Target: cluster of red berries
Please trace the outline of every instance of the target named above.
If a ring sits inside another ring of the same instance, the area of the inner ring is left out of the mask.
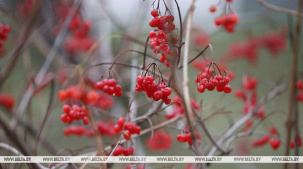
[[[111,108],[114,104],[114,99],[106,94],[102,93],[99,93],[99,97],[98,100],[92,102],[91,105],[98,108],[102,109],[106,109]]]
[[[256,64],[258,61],[259,52],[262,47],[270,52],[272,57],[277,57],[279,53],[284,51],[286,49],[287,45],[286,46],[287,35],[284,29],[280,30],[282,31],[276,32],[268,32],[262,35],[258,36],[253,36],[243,42],[236,42],[232,43],[229,47],[229,49],[224,57],[229,60],[236,60],[242,58],[247,60],[252,64]]]
[[[86,134],[87,132],[86,128],[82,126],[74,126],[76,125],[73,126],[65,127],[63,131],[65,136],[73,135],[82,136]]]
[[[301,92],[296,96],[296,100],[299,102],[303,102],[303,81],[299,80],[298,80],[296,84],[297,89]]]
[[[157,84],[153,77],[154,76],[138,76],[137,78],[136,91],[140,92],[141,91],[145,91],[148,98],[153,98],[154,101],[158,101],[158,100],[162,99],[165,104],[170,104],[171,100],[171,98],[169,97],[172,92],[172,89],[169,87],[167,87],[163,84]]]
[[[270,135],[266,135],[258,139],[254,140],[252,145],[254,146],[252,147],[258,147],[266,145],[271,139]],[[277,135],[277,130],[276,128],[272,126],[271,128],[270,126],[269,133],[272,135]]]
[[[95,43],[95,39],[88,37],[91,26],[91,22],[88,20],[83,20],[79,17],[74,17],[72,21],[71,22],[69,27],[72,32],[72,36],[65,41],[64,45],[67,50],[72,53],[73,52],[85,51],[89,50],[91,46]]]
[[[96,91],[92,90],[88,92],[83,88],[78,86],[71,86],[65,90],[60,90],[58,93],[58,98],[62,101],[66,100],[67,99],[72,99],[77,101],[81,101],[86,104],[90,103],[90,102],[98,100],[99,95]]]
[[[7,93],[1,93],[0,98],[0,105],[2,106],[9,111],[12,111],[15,105],[15,100],[13,96]]]
[[[104,122],[98,122],[97,121],[96,126],[99,132],[102,136],[107,136],[111,137],[116,135],[115,131],[114,130],[114,124],[111,122],[108,123]],[[92,137],[94,136],[94,132],[92,126],[87,132],[88,137]]]
[[[203,72],[198,75],[196,79],[197,87],[198,92],[202,93],[205,92],[205,89],[212,91],[216,88],[217,91],[220,92],[224,91],[224,93],[229,93],[233,90],[232,89],[230,85],[228,85],[229,81],[229,77],[227,76],[222,76],[218,74],[214,76],[213,77],[213,72],[211,69],[205,68]]]
[[[238,23],[239,19],[238,15],[235,13],[230,13],[228,14],[227,14],[220,16],[216,18],[215,19],[214,21],[216,26],[224,26],[225,30],[230,33],[233,33],[234,31],[234,26]]]
[[[77,10],[68,28],[71,33],[69,39],[68,37],[64,43],[64,45],[65,49],[72,54],[79,52],[84,52],[90,49],[91,46],[95,43],[95,39],[89,37],[89,33],[92,24],[90,20],[86,19],[84,19]],[[54,33],[57,35],[59,32],[65,19],[73,10],[69,4],[57,3],[60,5],[56,7],[56,11],[59,13],[55,16],[57,16],[60,24],[54,29]]]
[[[249,61],[249,63],[253,64],[253,65],[257,63],[258,61],[258,52],[260,48],[260,44],[258,39],[252,37],[243,43],[235,42],[230,44],[232,45],[229,46],[229,50],[225,56],[227,58],[230,60],[234,60],[238,59],[243,58]]]
[[[22,2],[17,4],[19,9],[17,10],[21,13],[19,15],[24,18],[21,19],[27,18],[29,15],[31,11],[32,7],[34,3],[34,0],[22,0]]]
[[[256,107],[257,103],[257,95],[256,88],[258,84],[258,79],[255,77],[249,76],[245,76],[243,79],[242,85],[242,89],[239,89],[235,90],[234,94],[236,98],[238,98],[244,101],[243,113],[244,115],[248,113],[254,109]],[[256,117],[261,118],[265,118],[265,112],[263,107],[261,106],[258,110],[254,115]]]
[[[122,94],[122,88],[119,84],[118,86],[115,79],[105,79],[96,83],[95,87],[100,90],[109,95],[114,95],[112,96],[120,97]]]
[[[183,115],[185,111],[183,106],[183,102],[180,97],[177,96],[173,98],[172,101],[174,104],[173,110],[169,112],[167,112],[166,117],[168,120],[173,118],[179,115]],[[191,103],[192,107],[196,110],[200,110],[201,108],[199,104],[197,103],[192,99],[191,98]]]
[[[135,134],[139,135],[141,131],[141,127],[139,126],[137,126],[130,122],[125,123],[126,120],[123,118],[119,118],[118,123],[118,124],[114,126],[114,130],[116,133],[120,133],[122,130],[126,130],[129,132],[123,132],[123,135],[126,140],[130,140],[131,139],[131,135],[134,134]]]
[[[66,114],[62,114],[61,117],[61,121],[65,123],[70,124],[75,120],[79,120],[78,121],[82,119],[83,120],[83,124],[86,125],[90,122],[89,121],[85,106],[80,107],[76,105],[74,105],[71,107],[68,105],[64,105],[63,108],[63,112]]]
[[[200,73],[197,77],[196,76],[195,82],[198,83],[199,78],[202,78],[207,76],[209,78],[211,74],[211,70],[207,71],[207,69],[205,69],[210,62],[212,62],[212,59],[209,57],[205,57],[207,56],[203,57],[203,59],[195,59],[192,63],[193,67],[199,71],[202,71],[202,77]],[[229,80],[233,80],[235,79],[235,75],[232,71],[228,71],[228,76]],[[224,62],[220,61],[219,61],[218,65],[221,65],[219,66],[225,69],[225,70],[228,69],[228,68]],[[209,72],[209,76],[208,74]]]
[[[122,146],[118,146],[113,153],[113,156],[118,156],[122,154],[125,156],[128,156],[133,154],[134,150],[134,148],[132,146],[128,148],[123,148]]]
[[[273,57],[276,57],[280,52],[285,50],[287,46],[286,36],[285,38],[282,33],[282,36],[280,32],[276,33],[277,32],[270,32],[266,34],[264,34],[261,38],[260,36],[261,42],[263,47],[268,50]]]
[[[209,44],[211,43],[210,35],[206,32],[201,30],[195,34],[193,38],[193,42],[195,46],[196,45],[200,47],[204,47],[203,48]]]
[[[65,127],[63,131],[66,136],[72,135],[81,136],[85,136],[85,135],[89,137],[93,137],[94,135],[94,131],[91,125],[90,129],[86,129],[86,128],[82,126],[78,126],[74,125],[73,126]],[[116,135],[115,131],[114,130],[114,124],[110,122],[109,123],[103,122],[97,122],[96,124],[98,132],[103,136],[107,136],[112,137]]]
[[[277,150],[280,146],[281,142],[280,139],[276,138],[271,138],[271,136],[277,135],[277,130],[276,128],[272,126],[269,130],[270,135],[266,135],[260,138],[261,139],[254,140],[252,146],[254,147],[258,147],[263,146],[267,144],[269,141],[269,143],[273,150]]]
[[[226,12],[226,13],[218,17],[216,17],[214,21],[216,26],[223,26],[227,32],[232,33],[234,32],[234,26],[238,23],[239,19],[237,14],[231,11],[230,6],[230,2],[231,4],[232,0],[226,0],[227,3],[225,3],[227,7],[228,4],[229,6],[229,13]],[[216,6],[212,5],[211,7],[210,5],[209,11],[212,13],[216,12],[217,9]]]
[[[266,135],[262,137],[253,141],[252,146],[256,148],[257,147],[263,146],[267,144],[270,140],[270,136],[268,135]]]
[[[159,130],[155,132],[152,138],[148,138],[145,143],[146,146],[153,150],[159,151],[160,150],[166,150],[170,149],[173,141],[173,136],[169,134],[168,134],[163,130]]]
[[[154,17],[149,23],[149,25],[154,28],[158,27],[159,31],[158,32],[154,31],[150,31],[149,35],[151,47],[154,53],[161,53],[160,61],[164,63],[168,68],[170,65],[170,63],[168,59],[167,61],[167,57],[171,56],[171,52],[168,45],[164,43],[169,43],[169,38],[171,38],[172,43],[175,44],[177,43],[177,38],[173,36],[173,37],[168,36],[175,28],[175,24],[173,23],[174,19],[174,16],[170,15],[158,17],[159,15],[158,11],[157,9],[153,9],[150,14]]]
[[[290,142],[290,147],[293,148],[296,146],[301,147],[302,145],[302,140],[301,136],[295,136],[294,140]]]
[[[173,23],[174,21],[174,16],[170,15],[158,17],[159,15],[159,13],[157,9],[153,9],[151,12],[151,14],[154,18],[149,22],[149,25],[154,28],[156,28],[156,26],[159,30],[163,30],[167,33],[171,33],[175,28],[175,24]]]
[[[193,141],[191,137],[191,133],[190,133],[187,131],[186,130],[183,134],[179,134],[177,137],[177,141],[182,142],[186,142],[190,145],[193,145]],[[201,143],[200,138],[201,140],[201,136],[196,130],[195,135],[197,139],[198,144],[200,145]]]
[[[4,42],[7,38],[8,37],[8,33],[9,33],[11,29],[10,25],[6,25],[0,24],[0,49],[2,47]]]

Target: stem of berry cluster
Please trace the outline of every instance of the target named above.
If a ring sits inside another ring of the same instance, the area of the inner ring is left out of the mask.
[[[294,121],[294,117],[293,116],[295,110],[295,116],[299,116],[296,110],[297,108],[297,103],[295,99],[296,93],[297,93],[297,89],[295,85],[296,84],[298,71],[297,69],[298,63],[299,49],[300,43],[301,23],[301,16],[303,4],[303,0],[298,0],[297,18],[295,28],[295,34],[293,44],[293,55],[291,69],[291,77],[290,90],[289,107],[288,116],[286,122],[286,142],[285,140],[286,145],[285,154],[283,155],[288,156],[290,153],[290,143],[292,130],[295,122],[297,123],[299,121]],[[288,164],[284,162],[284,169],[288,169]],[[298,155],[298,146],[296,146],[296,155]],[[296,164],[296,168],[299,168],[298,164]],[[298,134],[297,129],[296,130],[296,134]],[[295,118],[298,119],[298,117]]]

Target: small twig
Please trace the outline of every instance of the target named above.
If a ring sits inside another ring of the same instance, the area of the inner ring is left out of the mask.
[[[255,0],[258,2],[262,5],[270,9],[275,11],[284,13],[289,14],[303,18],[303,14],[299,11],[298,12],[288,9],[276,6],[277,5],[273,5],[262,0]]]
[[[217,142],[219,145],[223,143],[227,138],[229,138],[232,133],[242,125],[256,113],[260,107],[260,106],[265,104],[265,103],[273,98],[287,89],[288,85],[289,84],[284,84],[277,86],[272,89],[269,92],[266,96],[259,100],[257,106],[246,115],[241,118],[226,131],[221,138],[219,138]],[[208,154],[208,156],[212,156],[215,152],[217,150],[217,146],[213,146]]]
[[[40,138],[40,136],[43,130],[46,123],[48,116],[49,118],[49,113],[50,113],[53,102],[54,94],[54,80],[51,81],[50,92],[49,100],[45,115],[42,122],[39,130],[38,135],[36,139],[36,142],[34,150],[34,154],[37,155],[37,149],[39,144]]]

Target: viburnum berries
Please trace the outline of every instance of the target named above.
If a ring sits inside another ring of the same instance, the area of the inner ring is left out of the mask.
[[[216,11],[216,7],[212,5],[209,9],[211,13],[217,12]]]
[[[216,64],[211,62],[208,67],[208,65],[207,65],[203,72],[198,75],[195,80],[195,81],[197,84],[197,89],[199,93],[204,93],[206,88],[208,91],[212,91],[216,88],[217,91],[220,92],[229,93],[233,90],[232,89],[230,85],[228,85],[229,81],[229,77],[225,75],[223,76],[220,74],[216,74],[215,68],[212,68],[215,70],[213,70],[209,67]],[[221,72],[218,67],[218,70],[221,74]]]
[[[293,148],[296,146],[301,147],[302,145],[302,140],[301,136],[295,136],[294,140],[290,142],[290,147]]]
[[[84,52],[90,49],[93,44],[94,44],[96,40],[88,35],[90,31],[92,26],[92,22],[89,20],[82,17],[78,9],[73,16],[73,17],[68,28],[70,32],[70,37],[67,38],[64,43],[64,46],[67,52],[72,56],[72,55],[80,52]],[[57,36],[59,32],[64,22],[64,21],[73,9],[70,5],[63,3],[59,3],[59,4],[55,9],[57,19],[59,23],[55,28],[53,32]]]
[[[165,104],[170,104],[171,100],[170,96],[172,92],[172,89],[169,87],[165,86],[162,78],[162,74],[159,78],[159,83],[157,83],[153,76],[149,75],[145,75],[148,73],[148,70],[152,64],[157,65],[153,63],[152,63],[147,66],[147,68],[142,72],[141,76],[138,76],[136,81],[137,81],[136,87],[136,91],[141,92],[141,91],[145,91],[148,98],[153,98],[154,101],[157,101],[162,99]]]
[[[177,96],[173,98],[172,101],[174,104],[173,110],[169,112],[167,112],[166,117],[168,120],[172,118],[173,118],[178,115],[182,115],[185,111],[183,105],[183,103],[180,97]],[[196,110],[200,110],[201,108],[201,106],[192,99],[191,98],[191,103],[192,107]]]
[[[296,99],[298,102],[303,102],[303,82],[300,80],[298,80],[296,84],[297,89],[301,92],[297,94]]]
[[[265,136],[260,138],[253,141],[252,146],[254,147],[258,147],[266,145],[270,140],[270,136],[269,135],[265,135]]]
[[[73,135],[82,136],[86,134],[87,132],[86,128],[82,126],[68,126],[70,127],[65,127],[63,131],[65,136]]]
[[[119,84],[118,86],[115,79],[103,79],[103,80],[96,83],[95,87],[100,90],[109,95],[114,95],[112,96],[120,97],[122,94],[122,88]]]
[[[255,65],[258,61],[259,52],[261,48],[263,48],[269,51],[271,55],[272,56],[276,58],[278,54],[285,50],[287,46],[287,37],[284,32],[286,31],[283,28],[281,31],[275,32],[267,32],[264,34],[257,36],[251,36],[243,42],[234,42],[229,46],[229,50],[226,53],[224,57],[230,61],[233,60],[237,60],[241,58],[248,60],[251,64]]]
[[[0,49],[2,47],[4,42],[7,38],[8,37],[8,33],[9,33],[11,29],[10,25],[6,25],[0,24]]]
[[[65,90],[60,90],[58,93],[58,98],[62,101],[69,99],[71,99],[77,101],[81,101],[86,104],[90,103],[90,102],[98,100],[99,95],[96,91],[92,90],[88,92],[83,88],[78,86],[71,86]]]
[[[280,139],[273,138],[275,139],[271,139],[270,142],[270,146],[271,146],[273,150],[277,150],[280,146],[281,142]]]
[[[153,30],[149,32],[150,44],[151,48],[155,54],[161,53],[160,61],[164,63],[168,68],[170,65],[170,63],[167,57],[171,57],[171,52],[167,43],[171,41],[174,44],[178,43],[177,42],[177,38],[170,33],[175,29],[175,24],[173,23],[174,19],[174,16],[170,15],[158,17],[159,13],[157,9],[153,9],[150,14],[154,17],[149,23],[149,25],[154,28],[158,27],[158,30]]]
[[[229,6],[229,13],[227,13],[225,9],[224,11],[226,12],[224,14],[220,16],[215,18],[214,22],[216,26],[223,26],[227,32],[232,33],[234,32],[234,26],[238,23],[239,19],[238,15],[234,12],[233,13],[230,7],[232,2],[232,0],[226,0],[225,6],[224,8],[226,9],[226,6]],[[216,10],[216,6],[212,5],[209,9],[211,13],[214,13]]]
[[[244,115],[248,113],[254,109],[257,105],[257,94],[256,89],[258,82],[258,78],[246,75],[243,78],[242,85],[242,89],[237,89],[234,94],[235,96],[236,97],[242,99],[244,102],[243,113]],[[261,118],[265,118],[265,111],[262,105],[259,108],[254,115],[256,117]]]
[[[141,91],[145,91],[148,98],[153,98],[154,101],[158,101],[158,100],[162,99],[165,104],[169,104],[171,101],[170,97],[168,96],[172,93],[172,89],[169,87],[167,87],[163,84],[157,84],[154,80],[153,76],[148,76],[144,77],[142,76],[138,76],[137,78],[136,91],[140,92]]]
[[[123,148],[123,147],[119,145],[115,150],[113,153],[114,156],[118,156],[122,154],[125,156],[128,156],[133,154],[134,150],[134,148],[132,146],[128,148]]]
[[[75,120],[83,120],[83,124],[87,125],[89,122],[89,121],[85,106],[80,107],[76,105],[74,105],[71,107],[68,105],[64,105],[63,108],[63,112],[66,114],[62,114],[61,117],[61,121],[65,123],[70,124]]]
[[[0,105],[2,106],[9,111],[12,111],[15,105],[15,100],[13,96],[7,93],[1,93],[0,98]]]
[[[227,32],[232,33],[234,32],[234,26],[238,23],[239,19],[237,14],[235,13],[228,13],[230,14],[225,14],[216,18],[215,19],[214,21],[216,26],[223,26]]]
[[[102,136],[107,136],[112,137],[116,135],[115,131],[114,130],[114,124],[111,122],[103,122],[99,121],[101,122],[96,122],[96,126],[99,132]],[[88,131],[87,129],[87,136],[89,137],[93,137],[94,135],[94,131],[92,127],[91,125],[91,127]]]
[[[179,134],[177,137],[177,141],[182,142],[187,142],[190,146],[194,144],[193,143],[191,136],[191,132],[190,134],[189,132],[187,128],[188,127],[185,127],[182,134]],[[194,132],[197,139],[198,144],[200,145],[201,143],[200,138],[201,140],[201,136],[199,132],[197,131]]]
[[[139,135],[141,131],[141,127],[139,126],[137,126],[130,122],[125,123],[126,120],[124,118],[120,118],[118,121],[118,125],[117,123],[114,127],[114,131],[117,133],[121,133],[120,132],[123,131],[123,134],[123,135],[126,140],[130,140],[131,139],[131,135],[133,134],[137,134]],[[123,130],[127,130],[125,131],[124,131]],[[129,132],[125,132],[127,131],[128,131]]]
[[[173,136],[166,133],[162,130],[159,130],[155,132],[152,138],[148,138],[145,143],[146,146],[153,150],[157,150],[155,151],[162,150],[166,150],[170,149],[171,146],[173,141]]]

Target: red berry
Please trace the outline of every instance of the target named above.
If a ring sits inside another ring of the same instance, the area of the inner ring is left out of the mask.
[[[116,80],[114,79],[109,79],[108,81],[108,85],[111,87],[115,87],[116,85]]]
[[[215,18],[214,22],[215,20],[215,25],[218,26],[222,25],[222,18],[220,17],[219,17]]]
[[[66,105],[64,105],[63,108],[63,112],[68,114],[70,111],[70,106]]]
[[[122,154],[124,152],[124,148],[122,146],[118,146],[115,150],[113,154],[114,156],[118,156]]]
[[[270,133],[274,135],[278,133],[277,132],[276,128],[272,126],[269,130]]]
[[[154,80],[153,76],[146,76],[144,80],[145,80],[147,84],[152,84]]]
[[[211,6],[209,10],[210,10],[211,14],[212,13],[216,12],[216,7],[215,6]]]
[[[173,22],[174,20],[174,16],[170,15],[166,16],[166,21],[169,22]]]
[[[122,131],[122,126],[118,125],[115,125],[114,128],[115,133],[120,133],[118,132]]]
[[[281,143],[282,142],[278,139],[272,139],[270,142],[270,144],[273,149],[273,150],[277,150],[279,147]]]
[[[158,10],[157,9],[153,9],[151,12],[151,14],[154,18],[155,17],[159,16]]]
[[[120,119],[119,117],[118,124],[118,125],[122,127],[124,124],[126,120],[125,119],[121,117]]]
[[[168,96],[172,93],[172,89],[169,87],[167,87],[162,90],[164,96]]]
[[[298,89],[298,90],[302,90],[303,88],[303,82],[300,80],[298,80],[296,84],[296,85]]]
[[[219,86],[216,87],[216,88],[218,92],[220,92],[224,91],[225,87]]]
[[[130,133],[124,133],[123,135],[126,140],[130,140],[131,136]]]
[[[14,109],[15,104],[15,100],[13,96],[9,94],[5,93],[2,93],[0,96],[0,105],[1,105],[9,111],[12,111],[13,107]]]
[[[153,98],[156,102],[157,101],[163,98],[163,94],[161,90],[159,90],[155,92],[153,96]]]
[[[295,146],[295,145],[294,141],[291,141],[290,144],[290,148],[294,148]]]
[[[155,31],[150,31],[149,36],[149,38],[153,38],[157,36],[155,35],[157,35]]]
[[[169,97],[164,97],[163,100],[163,102],[167,105],[171,103],[171,98]]]
[[[232,89],[230,85],[226,85],[225,87],[224,85],[224,91],[225,93],[229,93],[233,90]],[[218,87],[217,88],[218,90]]]
[[[83,124],[86,125],[89,123],[89,120],[87,116],[86,115],[83,119]]]

